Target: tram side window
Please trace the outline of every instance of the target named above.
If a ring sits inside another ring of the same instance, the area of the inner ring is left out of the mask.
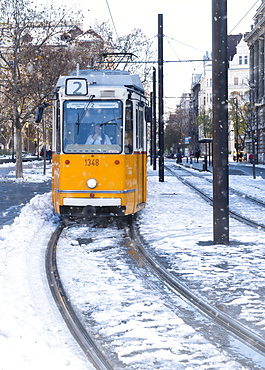
[[[144,113],[142,109],[140,109],[139,112],[139,117],[140,133],[140,146],[143,151],[144,149]]]
[[[59,153],[60,153],[61,149],[60,132],[60,110],[58,106],[57,105],[56,114],[56,118],[55,116],[56,122],[56,152]]]
[[[141,151],[142,150],[144,150],[144,120],[143,111],[139,106],[136,111],[136,148]]]
[[[132,103],[131,101],[127,100],[126,104],[125,121],[125,153],[127,154],[131,154],[133,151],[133,112]]]

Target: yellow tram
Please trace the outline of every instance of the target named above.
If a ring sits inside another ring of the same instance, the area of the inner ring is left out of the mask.
[[[145,117],[146,101],[142,84],[138,75],[132,75],[125,71],[109,70],[77,70],[70,76],[61,76],[57,83],[54,96],[53,117],[52,195],[55,211],[63,216],[85,216],[97,215],[116,216],[133,214],[143,208],[146,202],[146,126]]]

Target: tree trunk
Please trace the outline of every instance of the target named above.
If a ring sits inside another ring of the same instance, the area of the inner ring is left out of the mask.
[[[21,129],[16,128],[16,178],[23,178],[23,174],[22,159],[22,134]]]

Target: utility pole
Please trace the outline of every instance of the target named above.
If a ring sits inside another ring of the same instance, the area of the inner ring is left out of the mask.
[[[150,102],[151,114],[150,131],[150,163],[151,167],[153,165],[153,161],[154,155],[153,156],[154,151],[154,147],[153,132],[153,92],[150,92]]]
[[[229,197],[228,174],[228,69],[227,46],[227,0],[212,0],[212,31],[213,69],[212,68],[213,92],[213,212],[214,244],[229,244]]]
[[[252,161],[253,179],[256,179],[256,167],[255,169],[256,162],[256,158],[255,139],[255,127],[254,129],[255,124],[255,120],[256,116],[255,108],[256,90],[257,92],[255,84],[251,84],[250,87],[251,91],[250,89],[251,96],[250,94],[250,111],[251,115],[250,122],[250,132],[252,143],[252,157],[253,155]]]
[[[156,69],[157,68],[153,67],[153,85],[152,104],[152,138],[153,138],[152,142],[152,146],[153,152],[152,151],[153,161],[153,170],[156,170],[156,125],[157,127],[156,120]]]
[[[238,145],[239,147],[238,140],[239,133],[238,116],[238,97],[236,97],[235,100],[236,116],[236,145],[235,143],[236,147],[236,162],[240,161],[239,160]]]
[[[159,181],[164,183],[164,120],[163,115],[164,117],[163,96],[163,15],[158,13],[158,104],[159,111],[158,114],[159,136]]]

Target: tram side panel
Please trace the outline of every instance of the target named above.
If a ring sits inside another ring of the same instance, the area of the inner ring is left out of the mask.
[[[143,169],[141,165],[142,159],[138,154],[133,154],[129,155],[125,155],[126,165],[126,187],[127,191],[126,202],[127,207],[126,208],[126,214],[131,214],[136,212],[144,207],[145,200],[145,194],[143,190],[144,189],[142,185],[143,177]]]
[[[135,101],[134,107],[135,125],[134,130],[135,134],[134,141],[134,145],[136,149],[135,153],[136,155],[136,166],[137,186],[136,210],[142,209],[145,205],[146,201],[146,184],[147,178],[146,159],[147,161],[146,154],[146,123],[144,117],[144,110],[143,106],[139,101],[137,105]]]

